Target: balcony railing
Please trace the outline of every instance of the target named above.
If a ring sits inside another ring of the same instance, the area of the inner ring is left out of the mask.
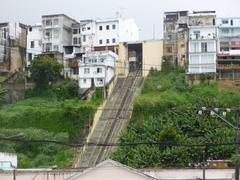
[[[217,69],[224,70],[229,70],[236,69],[240,70],[240,64],[217,64]]]

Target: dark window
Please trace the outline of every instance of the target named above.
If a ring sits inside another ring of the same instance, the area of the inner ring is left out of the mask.
[[[83,35],[83,42],[86,42],[86,35]]]
[[[31,41],[31,48],[34,48],[34,41]]]
[[[217,24],[216,23],[214,18],[213,21],[213,25]]]
[[[73,38],[73,43],[74,45],[78,44],[78,38]]]
[[[73,34],[78,34],[78,31],[80,30],[76,29],[73,29]]]
[[[116,29],[116,25],[114,23],[112,26],[112,29]]]
[[[172,47],[168,47],[167,50],[168,53],[172,53]]]
[[[109,25],[106,25],[106,30],[109,30]]]
[[[99,40],[99,44],[102,44],[104,42],[101,40]]]
[[[222,24],[228,24],[228,20],[222,20]]]
[[[32,31],[32,27],[29,27],[29,31],[31,32]]]
[[[73,74],[76,75],[80,74],[79,73],[79,68],[73,68],[72,71],[73,69]]]
[[[110,43],[109,39],[106,39],[106,43],[109,44]]]
[[[233,26],[233,20],[231,20],[231,26]]]
[[[90,30],[92,28],[88,27],[87,26],[87,30]]]
[[[99,26],[99,30],[102,31],[103,27],[102,29],[102,26]]]
[[[102,73],[102,68],[97,68],[97,73]]]
[[[201,43],[201,52],[207,52],[207,44],[208,43],[205,42]]]
[[[116,39],[114,37],[112,40],[112,43],[116,43]]]

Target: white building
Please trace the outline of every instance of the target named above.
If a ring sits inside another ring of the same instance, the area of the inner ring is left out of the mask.
[[[90,52],[84,55],[82,60],[79,65],[79,85],[81,89],[87,89],[91,87],[102,87],[106,85],[114,78],[115,72],[115,66],[117,59],[117,55],[111,51],[98,51],[94,52]]]
[[[216,38],[217,40],[216,33],[216,16],[215,11],[201,11],[199,12],[194,12],[190,14],[189,15],[189,58],[188,73],[191,74],[212,73],[216,73]]]
[[[17,155],[8,153],[0,152],[0,170],[6,170],[10,169],[17,168]]]
[[[116,18],[110,18],[93,20],[89,20],[81,21],[81,43],[83,50],[87,51],[91,51],[92,49],[99,50],[112,50],[115,52],[117,51],[113,48],[116,46],[121,42],[135,41],[139,40],[139,30],[136,24],[134,19],[130,19],[124,18],[122,17],[118,14]]]
[[[40,24],[35,24],[37,25],[30,26],[28,27],[27,42],[27,56],[26,58],[27,62],[27,66],[29,66],[30,65],[32,60],[38,55],[42,53],[42,25]]]

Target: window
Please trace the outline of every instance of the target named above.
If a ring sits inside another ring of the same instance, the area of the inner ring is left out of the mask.
[[[46,26],[51,26],[52,25],[52,21],[50,20],[46,20]]]
[[[31,41],[31,48],[34,48],[34,41]]]
[[[91,28],[89,27],[87,27],[87,30],[91,30]]]
[[[99,40],[99,44],[103,44],[103,41],[101,40]]]
[[[85,79],[83,79],[83,83],[86,84],[87,82],[87,80]]]
[[[168,47],[167,50],[168,53],[172,53],[172,47]]]
[[[53,49],[54,47],[54,51],[59,51],[59,46],[58,45],[54,45]]]
[[[102,31],[103,27],[102,29],[102,26],[99,26],[99,30]]]
[[[116,43],[116,39],[114,37],[112,40],[112,43]]]
[[[197,42],[191,42],[190,45],[190,52],[199,52],[199,43]]]
[[[207,42],[203,42],[202,44],[201,42],[201,52],[207,52]]]
[[[233,26],[233,20],[231,20],[231,26]]]
[[[76,29],[73,29],[73,34],[78,34],[78,31],[80,30]]]
[[[88,68],[84,68],[84,74],[89,74],[90,73],[90,69]]]
[[[116,29],[116,25],[114,23],[112,26],[112,29]]]
[[[83,33],[86,29],[84,26],[82,29]]]
[[[46,43],[46,52],[47,52],[51,51],[52,47],[52,44],[50,43]]]
[[[102,73],[102,68],[97,68],[97,73]]]
[[[213,21],[213,25],[217,24],[216,23],[214,18]]]
[[[228,24],[228,20],[222,20],[222,24]]]
[[[222,29],[222,33],[224,34],[228,34],[229,33],[229,29]]]
[[[76,38],[73,38],[73,43],[74,45],[78,44],[78,38],[74,37]]]
[[[110,42],[110,40],[108,39],[106,39],[106,44],[109,44]]]
[[[54,38],[58,38],[59,36],[59,30],[54,30],[53,32],[53,36]]]
[[[32,27],[29,27],[29,31],[31,32],[32,31]]]
[[[97,78],[97,81],[100,83],[98,84],[103,84],[103,79],[101,78]]]
[[[110,29],[108,24],[107,26],[106,24],[106,30],[109,30]]]
[[[73,68],[72,71],[73,69],[73,74],[76,75],[80,74],[79,73],[79,68]]]
[[[195,31],[193,32],[195,39],[199,39],[200,37],[200,31]]]
[[[83,42],[86,42],[86,35],[83,35]]]
[[[59,20],[58,19],[54,19],[53,23],[54,25],[58,25],[59,24]]]
[[[45,34],[46,39],[47,38],[51,38],[51,31],[46,31]]]

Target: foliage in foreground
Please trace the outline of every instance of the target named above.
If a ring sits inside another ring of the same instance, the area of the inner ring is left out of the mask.
[[[185,75],[183,74],[174,72],[168,73],[152,72],[146,79],[140,96],[135,99],[133,115],[130,124],[127,129],[122,135],[120,139],[120,143],[139,142],[153,142],[179,144],[186,144],[190,146],[145,145],[141,145],[128,147],[124,146],[119,148],[112,156],[112,158],[125,164],[135,167],[185,167],[192,163],[202,162],[203,158],[203,153],[205,150],[207,159],[230,159],[234,157],[235,151],[235,146],[218,146],[194,147],[190,145],[207,144],[217,144],[234,142],[235,135],[234,130],[228,127],[218,119],[205,115],[199,116],[197,113],[199,108],[204,106],[221,107],[232,107],[239,106],[240,98],[240,93],[235,89],[220,89],[217,83],[207,84],[189,85],[185,83]],[[234,114],[230,113],[227,117],[234,124]]]
[[[0,137],[11,137],[19,133],[24,133],[26,137],[26,140],[54,140],[66,142],[81,142],[84,137],[84,129],[85,125],[93,124],[92,122],[96,109],[102,101],[102,97],[98,94],[101,94],[101,90],[97,90],[95,99],[88,101],[81,101],[76,98],[77,93],[74,82],[65,82],[51,91],[51,94],[38,97],[37,96],[26,99],[15,104],[2,106],[0,112]],[[71,148],[54,144],[26,143],[21,143],[0,141],[0,152],[10,152],[17,153],[19,158],[19,168],[44,167],[48,167],[52,165],[56,165],[59,167],[67,167],[72,158],[73,153]],[[34,94],[34,91],[29,91],[33,94]]]

